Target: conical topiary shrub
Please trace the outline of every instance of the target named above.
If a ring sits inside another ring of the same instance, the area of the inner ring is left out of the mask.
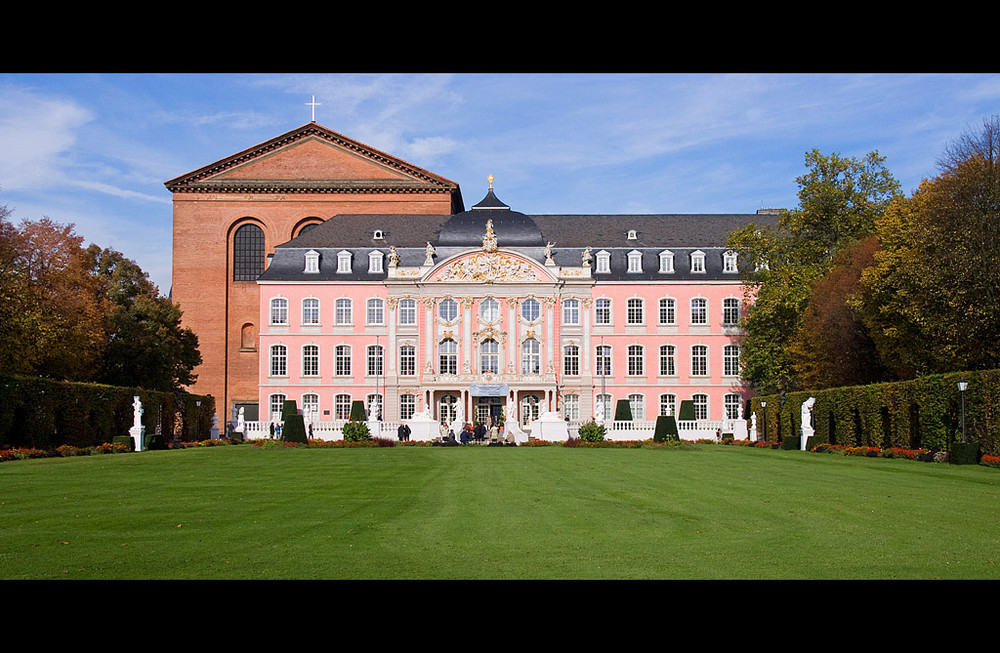
[[[349,421],[363,422],[367,421],[367,411],[364,402],[360,400],[356,400],[352,402]]]
[[[282,427],[281,440],[287,442],[304,443],[308,442],[306,434],[303,416],[298,413],[295,400],[287,400],[283,403],[282,414]]]
[[[632,421],[633,419],[630,402],[626,399],[621,399],[617,402],[615,414],[615,421]]]
[[[656,420],[653,440],[656,442],[679,441],[679,434],[676,419],[672,416],[659,415]]]
[[[681,421],[692,421],[696,419],[693,402],[689,400],[682,400],[678,414],[678,419]]]
[[[371,440],[371,434],[367,424],[367,417],[364,402],[357,400],[352,402],[350,420],[343,427],[343,432],[344,440],[348,442],[361,442]]]

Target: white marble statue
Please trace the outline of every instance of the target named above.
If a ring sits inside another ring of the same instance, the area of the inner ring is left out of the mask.
[[[136,427],[141,426],[141,421],[144,410],[143,409],[140,397],[136,395],[133,401],[134,415],[134,419],[133,426]]]
[[[801,423],[802,435],[806,437],[810,436],[814,434],[813,421],[813,407],[816,401],[815,397],[810,397],[801,405]]]
[[[456,419],[451,423],[450,428],[457,439],[460,435],[465,424],[464,419],[464,408],[460,403],[456,409]]]
[[[133,440],[135,451],[142,451],[144,448],[144,440],[145,428],[142,424],[143,407],[139,396],[135,395],[133,400],[134,418],[133,426],[129,430],[129,434]]]

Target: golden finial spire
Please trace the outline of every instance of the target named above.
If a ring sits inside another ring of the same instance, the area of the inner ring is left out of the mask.
[[[493,183],[494,177],[492,174],[488,176],[489,188],[489,190],[493,190]]]

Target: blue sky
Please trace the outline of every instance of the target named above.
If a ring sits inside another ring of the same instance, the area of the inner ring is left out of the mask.
[[[514,209],[526,213],[751,213],[762,207],[793,208],[797,203],[795,178],[804,173],[804,153],[813,148],[858,157],[877,149],[908,195],[923,179],[937,175],[936,160],[949,142],[1000,110],[1000,74],[723,74],[413,74],[0,74],[0,204],[7,204],[17,220],[47,218],[74,225],[86,242],[117,249],[138,262],[165,295],[170,288],[171,198],[162,183],[310,122],[311,97],[315,94],[317,123],[460,183],[467,208],[484,196],[491,173],[498,196]]]

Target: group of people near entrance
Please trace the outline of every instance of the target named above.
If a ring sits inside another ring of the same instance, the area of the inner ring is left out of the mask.
[[[510,444],[517,444],[511,431],[507,431],[505,437],[500,437],[504,430],[495,418],[492,418],[488,427],[478,421],[473,425],[466,423],[456,439],[455,433],[446,423],[442,423],[440,427],[441,440],[446,443],[461,444],[468,444],[474,442],[484,442]],[[410,440],[411,428],[403,421],[397,429],[398,440],[402,442]]]
[[[474,424],[466,423],[456,438],[456,435],[447,423],[442,423],[440,427],[441,440],[446,443],[467,444],[477,442],[485,442],[503,444],[516,444],[513,433],[508,430],[504,436],[504,430],[495,418],[492,418],[488,427],[479,421]]]

